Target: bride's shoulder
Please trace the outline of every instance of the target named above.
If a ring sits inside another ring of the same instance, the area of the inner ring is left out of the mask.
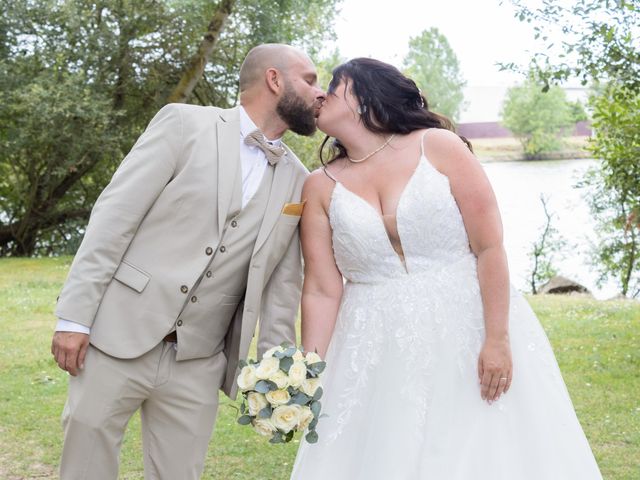
[[[336,182],[333,172],[335,170],[334,165],[330,164],[327,166],[323,166],[311,172],[306,179],[303,188],[303,194],[306,198],[324,200],[329,198]]]
[[[451,169],[459,168],[470,163],[476,163],[477,161],[472,151],[462,139],[454,132],[440,128],[432,128],[424,131],[422,139],[424,152],[429,161],[437,167],[440,171],[448,173]]]
[[[468,148],[461,138],[454,132],[450,130],[442,128],[430,128],[422,131],[422,136],[425,149],[429,146],[437,148]]]

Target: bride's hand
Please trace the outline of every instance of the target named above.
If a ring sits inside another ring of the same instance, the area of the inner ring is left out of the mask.
[[[479,356],[478,365],[478,375],[481,386],[481,396],[483,400],[487,400],[489,404],[499,399],[500,396],[508,391],[511,385],[512,377],[512,360],[510,346],[508,338],[502,340],[486,339]]]

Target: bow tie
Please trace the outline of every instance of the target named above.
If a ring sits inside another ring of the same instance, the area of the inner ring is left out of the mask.
[[[286,153],[284,147],[269,144],[263,134],[260,130],[255,130],[246,136],[244,140],[245,144],[259,148],[264,152],[270,165],[275,165]]]

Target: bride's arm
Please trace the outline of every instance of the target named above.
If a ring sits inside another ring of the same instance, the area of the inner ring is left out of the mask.
[[[491,186],[482,167],[476,158],[456,135],[449,131],[433,129],[427,133],[424,144],[427,156],[440,171],[448,177],[452,193],[461,212],[471,248],[477,257],[478,276],[482,299],[485,325],[485,340],[478,363],[478,375],[482,385],[481,394],[483,399],[492,401],[508,390],[511,383],[512,369],[508,324],[510,287],[507,261],[503,243],[503,229],[497,202]]]
[[[306,201],[300,225],[301,242],[304,261],[304,280],[302,292],[302,344],[306,351],[317,351],[320,356],[324,358],[332,335],[343,290],[343,281],[334,259],[332,245],[332,234],[328,214],[329,200],[334,183],[321,170],[317,170],[308,177],[303,188],[302,199]]]

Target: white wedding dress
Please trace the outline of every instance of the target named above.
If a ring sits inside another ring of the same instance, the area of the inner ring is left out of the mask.
[[[587,441],[579,423],[548,340],[540,324],[522,294],[511,288],[509,325],[514,369],[511,390],[491,406],[481,399],[476,365],[484,336],[483,312],[476,264],[459,210],[451,193],[448,178],[436,170],[422,153],[416,170],[401,195],[396,215],[397,228],[404,254],[404,263],[392,246],[381,216],[370,204],[337,182],[331,198],[330,212],[335,260],[346,282],[335,330],[326,356],[327,368],[323,377],[323,416],[318,425],[319,442],[311,445],[302,439],[291,478],[298,480],[593,480],[602,478]]]

